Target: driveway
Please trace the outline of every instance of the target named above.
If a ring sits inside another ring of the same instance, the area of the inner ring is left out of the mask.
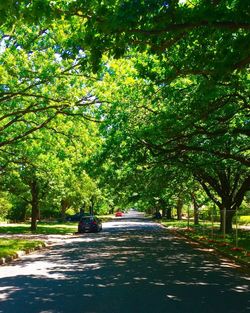
[[[136,216],[128,216],[103,225],[103,231],[97,234],[85,234],[75,237],[61,238],[48,250],[26,256],[12,264],[0,267],[0,313],[167,313],[246,313],[250,311],[249,292],[249,277],[228,261],[203,251],[199,246],[192,247],[159,225]]]

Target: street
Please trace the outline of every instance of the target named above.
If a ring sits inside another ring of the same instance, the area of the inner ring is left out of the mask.
[[[249,277],[224,259],[205,251],[199,246],[192,246],[157,224],[135,215],[118,218],[111,222],[103,223],[103,232],[84,234],[60,241],[50,249],[25,256],[20,260],[0,267],[0,313],[133,313],[218,313],[245,313],[250,312],[249,290]]]

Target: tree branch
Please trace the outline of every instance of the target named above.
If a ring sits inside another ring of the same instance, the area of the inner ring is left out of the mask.
[[[225,29],[234,31],[237,30],[242,29],[246,29],[246,30],[250,29],[250,23],[242,23],[230,21],[224,21],[220,22],[204,20],[202,20],[196,23],[189,22],[177,24],[170,24],[165,27],[166,28],[158,29],[132,29],[127,31],[130,33],[136,33],[143,34],[149,36],[158,36],[165,33],[173,31],[187,30],[191,30],[198,27],[208,27],[220,29]]]

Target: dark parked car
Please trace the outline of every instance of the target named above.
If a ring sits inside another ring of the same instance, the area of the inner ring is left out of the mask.
[[[154,219],[161,219],[162,217],[162,216],[160,212],[156,212],[153,216]]]
[[[102,224],[101,220],[94,216],[83,216],[80,220],[79,224],[78,225],[78,231],[79,233],[90,232],[98,232],[102,230]]]

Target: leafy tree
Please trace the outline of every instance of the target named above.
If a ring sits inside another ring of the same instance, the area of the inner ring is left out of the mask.
[[[69,52],[75,53],[81,49],[91,53],[91,60],[95,66],[99,63],[103,54],[107,51],[118,58],[134,47],[142,51],[150,49],[151,53],[161,55],[170,52],[169,62],[173,65],[169,69],[174,76],[190,73],[205,75],[226,73],[243,68],[249,63],[249,3],[243,0],[222,0],[218,1],[210,0],[197,0],[187,1],[171,0],[163,2],[155,0],[143,1],[106,1],[99,3],[95,1],[66,1],[62,0],[56,1],[28,0],[24,2],[7,1],[1,8],[2,23],[8,26],[19,21],[34,24],[39,23],[47,28],[52,25],[64,23],[67,27],[68,40],[64,40],[65,47],[69,48]],[[176,54],[179,58],[173,58]]]
[[[0,120],[0,141],[1,167],[5,171],[3,179],[10,192],[15,193],[24,199],[25,206],[32,205],[32,230],[35,230],[41,204],[46,205],[50,200],[51,206],[57,207],[60,202],[62,212],[66,209],[65,204],[77,206],[84,197],[88,199],[96,193],[97,188],[95,184],[88,176],[81,165],[95,146],[90,140],[89,130],[92,136],[96,132],[95,127],[91,126],[92,114],[89,105],[99,101],[91,94],[91,82],[81,69],[81,60],[60,54],[56,46],[57,40],[61,35],[63,41],[63,29],[58,25],[52,29],[42,29],[39,25],[35,26],[25,25],[18,21],[12,29],[5,25],[0,31],[1,36],[0,63],[0,74],[2,78],[0,88],[1,115]],[[69,185],[70,181],[75,186]]]
[[[0,134],[1,138],[0,147],[3,147],[24,140],[33,133],[42,128],[50,125],[53,120],[61,116],[75,116],[77,119],[80,115],[84,119],[91,120],[91,114],[88,106],[96,102],[95,98],[91,96],[91,89],[89,86],[89,80],[82,73],[79,59],[63,58],[57,51],[55,46],[59,30],[53,33],[34,26],[17,25],[16,29],[9,33],[4,28],[0,33],[2,35],[0,57],[0,73],[1,77],[0,94],[1,111],[0,122]]]
[[[5,169],[4,183],[7,189],[18,197],[23,198],[25,202],[31,206],[31,229],[35,230],[37,221],[43,213],[43,207],[49,207],[51,212],[53,208],[58,208],[63,215],[68,207],[80,207],[83,202],[90,202],[93,195],[100,194],[96,185],[90,178],[84,170],[82,163],[86,160],[95,147],[91,140],[89,131],[94,131],[93,127],[84,126],[80,123],[73,124],[69,119],[64,118],[60,125],[56,128],[56,134],[45,128],[36,133],[36,137],[34,137],[27,142],[22,142],[8,150],[8,164]],[[94,132],[91,132],[92,137]],[[76,143],[73,141],[77,139]]]
[[[145,2],[131,1],[109,1],[98,3],[94,1],[27,1],[21,3],[9,1],[0,8],[3,28],[2,45],[8,42],[17,55],[20,51],[26,55],[15,68],[22,68],[13,84],[10,97],[7,83],[3,87],[3,103],[7,104],[3,117],[2,132],[4,146],[20,140],[48,124],[54,117],[62,114],[75,115],[79,114],[92,118],[94,113],[86,107],[86,103],[96,103],[97,115],[103,122],[100,129],[105,140],[102,157],[110,160],[105,165],[107,172],[111,173],[110,181],[123,183],[127,191],[132,192],[133,170],[139,177],[148,171],[150,175],[158,168],[172,167],[194,175],[212,200],[223,210],[234,211],[240,204],[249,186],[249,109],[248,74],[249,54],[249,4],[242,0],[231,1],[227,0],[215,1],[195,0],[184,2],[176,0],[161,2],[154,0]],[[31,55],[25,51],[37,51],[36,62],[44,56],[50,60],[55,59],[51,76],[46,68],[40,73],[37,69]],[[94,78],[88,75],[88,79],[78,80],[82,73],[89,70],[89,63],[98,74],[99,81],[94,89],[89,83]],[[30,84],[32,77],[22,76],[25,71],[21,65],[28,62],[35,71],[35,80]],[[20,109],[18,105],[21,95],[23,104],[27,87],[30,92],[28,104]],[[124,57],[128,59],[108,63],[105,56]],[[24,41],[23,23],[30,33]],[[11,33],[11,24],[16,25],[15,36]],[[232,227],[228,213],[227,232]],[[13,125],[14,137],[9,133]],[[4,70],[7,75],[10,63]],[[37,121],[31,117],[37,115]],[[77,87],[72,89],[64,86]]]
[[[4,221],[7,217],[9,212],[12,207],[11,200],[9,194],[5,192],[0,192],[0,220]]]
[[[149,176],[155,171],[157,178],[158,192],[152,198],[160,196],[161,192],[162,178],[167,167],[174,170],[176,177],[182,178],[177,171],[185,171],[192,174],[200,183],[211,200],[216,202],[222,213],[226,207],[227,212],[226,231],[230,231],[232,226],[232,217],[242,201],[245,194],[249,188],[249,172],[248,167],[249,139],[247,135],[248,129],[248,109],[246,105],[247,93],[246,82],[241,74],[235,75],[233,81],[201,79],[191,76],[176,79],[169,85],[159,85],[150,80],[150,76],[143,78],[139,78],[135,66],[133,70],[133,60],[128,61],[121,61],[110,63],[104,76],[99,90],[108,100],[108,104],[103,106],[100,114],[105,118],[105,122],[101,125],[101,130],[106,138],[105,147],[101,157],[108,157],[107,167],[109,175],[120,188],[124,182],[133,186],[130,190],[134,190],[133,176],[137,175],[139,182],[147,181],[146,185],[152,184]],[[136,66],[140,62],[148,59],[161,69],[161,65],[157,59],[143,55],[141,59],[137,54]],[[220,190],[210,181],[217,181],[219,176],[224,176],[223,172],[231,173],[217,183]],[[110,95],[110,91],[104,92],[108,85],[118,93]],[[151,187],[146,189],[148,197],[156,189]],[[173,177],[165,174],[169,181],[173,181]],[[235,84],[235,91],[231,90]],[[156,170],[161,166],[161,171]],[[124,62],[127,66],[121,66]],[[127,71],[130,65],[131,70]],[[173,192],[177,191],[172,187]],[[216,197],[212,196],[216,192]]]

